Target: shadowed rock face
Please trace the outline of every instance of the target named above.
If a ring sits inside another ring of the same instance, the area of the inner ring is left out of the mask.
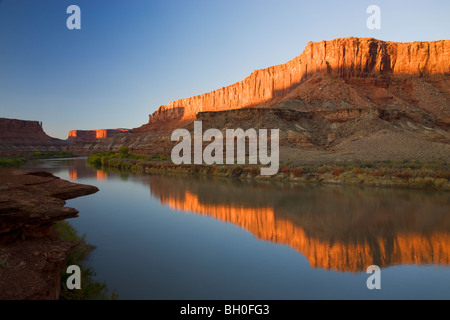
[[[98,191],[96,187],[72,183],[58,178],[47,172],[32,172],[0,168],[0,300],[7,299],[58,299],[60,288],[60,273],[70,252],[74,248],[74,243],[59,240],[53,233],[51,227],[54,221],[77,217],[78,211],[73,208],[65,207],[65,200],[94,193]]]
[[[66,146],[69,142],[47,136],[42,127],[42,123],[37,121],[29,121],[13,119],[0,118],[0,153],[29,152],[54,152],[61,151],[62,147]]]
[[[12,170],[0,168],[1,187],[0,200],[0,236],[18,233],[22,234],[27,233],[27,229],[31,230],[58,220],[76,217],[79,212],[75,209],[65,207],[65,200],[97,192],[98,188],[91,186],[72,183],[61,179],[47,172],[30,172],[19,170]]]
[[[369,38],[346,38],[316,43],[310,42],[301,55],[286,63],[253,72],[249,77],[232,85],[204,94],[171,102],[166,106],[161,106],[154,114],[149,116],[149,125],[170,119],[193,118],[197,113],[207,111],[221,111],[254,106],[287,94],[298,85],[314,75],[321,74],[345,79],[350,78],[366,78],[392,74],[407,74],[419,77],[436,74],[449,75],[450,71],[450,40],[427,42],[399,43],[387,42]]]

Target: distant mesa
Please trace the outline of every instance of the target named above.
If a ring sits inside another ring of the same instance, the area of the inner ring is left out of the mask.
[[[126,129],[119,128],[117,129],[111,129],[89,130],[73,130],[69,132],[68,141],[77,142],[94,142],[97,140],[109,138],[113,137],[120,133],[128,132],[130,130]]]
[[[69,143],[66,141],[50,137],[43,130],[42,122],[36,121],[20,120],[16,119],[0,118],[0,153],[5,155],[17,153],[30,152],[59,152],[61,149]]]
[[[17,154],[37,152],[53,152],[68,151],[75,152],[84,151],[79,154],[90,153],[83,150],[77,150],[73,143],[94,143],[97,141],[114,137],[121,133],[125,133],[130,130],[121,128],[115,129],[85,130],[73,130],[69,132],[69,136],[67,140],[62,140],[55,138],[49,136],[44,132],[42,122],[14,119],[0,118],[0,155],[5,156],[12,156]]]

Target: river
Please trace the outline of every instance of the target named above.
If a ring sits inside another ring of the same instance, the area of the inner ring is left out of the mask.
[[[450,193],[439,191],[331,185],[222,180],[181,176],[148,175],[114,171],[108,172],[92,169],[84,158],[28,162],[24,168],[50,171],[61,178],[79,183],[94,185],[101,190],[96,194],[67,201],[67,205],[80,211],[79,217],[68,221],[96,247],[86,263],[96,271],[98,281],[105,281],[110,289],[116,291],[119,299],[325,299],[450,299]],[[367,281],[372,275],[365,272],[370,265],[380,266],[378,281],[382,289],[368,290]]]

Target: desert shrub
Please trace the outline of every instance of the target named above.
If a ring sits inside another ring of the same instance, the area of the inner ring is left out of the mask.
[[[228,168],[225,166],[221,166],[217,168],[217,171],[220,173],[224,174],[228,172]]]
[[[323,164],[317,168],[322,171],[323,170],[325,172],[331,171],[332,170],[332,166],[331,165]]]
[[[435,180],[434,178],[426,177],[424,178],[418,177],[416,178],[411,178],[409,181],[410,184],[416,186],[423,188],[427,188],[434,187],[435,185]]]
[[[436,162],[431,162],[433,163],[427,163],[423,165],[423,168],[426,169],[436,169],[440,167],[440,164]]]
[[[0,158],[0,167],[18,168],[19,167],[24,164],[27,160],[24,158]]]
[[[164,161],[168,160],[167,156],[161,155],[151,155],[153,156],[149,156],[147,159],[151,161]]]
[[[377,177],[384,177],[385,173],[382,171],[377,171],[379,170],[375,171],[374,171],[370,173],[372,175],[370,176]]]
[[[103,154],[99,153],[95,153],[95,154],[89,156],[88,159],[88,163],[96,168],[100,167],[102,166],[102,162]]]
[[[66,265],[61,269],[61,287],[60,300],[84,300],[105,299],[118,298],[115,292],[109,295],[106,283],[97,281],[95,278],[95,273],[93,269],[84,266],[84,262],[95,247],[87,243],[85,239],[85,235],[79,236],[77,231],[66,221],[59,221],[54,224],[53,228],[61,240],[71,242],[75,244],[66,261]],[[71,265],[78,265],[81,270],[81,289],[77,290],[69,290],[66,286],[67,279],[70,275],[66,273],[67,267]]]
[[[285,174],[289,174],[289,172],[290,170],[288,166],[284,166],[281,170],[281,173]]]
[[[441,178],[437,178],[436,180],[435,178],[434,185],[438,188],[440,188],[447,183],[448,183],[448,180],[446,179]]]
[[[69,158],[74,157],[76,156],[72,153],[70,152],[66,152],[60,151],[62,152],[35,152],[28,157],[31,159],[44,159],[63,158]]]
[[[450,172],[446,172],[438,171],[435,175],[434,177],[437,178],[445,179],[450,180]]]
[[[121,147],[119,150],[119,156],[122,157],[127,157],[129,154],[129,148],[127,147]]]
[[[396,172],[395,177],[402,179],[409,180],[407,179],[411,178],[411,173],[407,172],[406,173],[404,172],[400,172],[402,173],[397,173]]]
[[[231,172],[231,173],[233,177],[237,177],[241,175],[243,171],[243,170],[242,166],[239,165],[234,167],[233,168]]]
[[[370,162],[363,162],[362,165],[362,167],[366,168],[370,168],[369,169],[374,167],[374,164]]]

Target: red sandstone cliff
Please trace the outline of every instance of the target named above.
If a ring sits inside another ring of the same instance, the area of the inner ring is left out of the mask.
[[[61,140],[48,136],[44,131],[42,127],[42,123],[37,121],[29,121],[13,119],[0,118],[0,153],[29,152],[44,151],[60,151],[63,146],[67,145],[66,141]]]
[[[59,239],[51,228],[54,222],[78,216],[78,212],[75,208],[65,207],[65,200],[99,192],[97,187],[77,184],[56,177],[49,173],[6,169],[0,167],[0,210],[1,214],[0,223],[0,256],[2,260],[0,264],[0,300],[37,300],[58,299],[60,295],[61,285],[60,286],[61,273],[70,253],[78,244]]]
[[[205,94],[172,102],[150,115],[148,123],[138,128],[98,140],[96,131],[76,131],[69,140],[79,142],[67,148],[78,155],[102,151],[117,150],[126,145],[132,153],[143,155],[169,155],[174,145],[169,138],[174,129],[183,127],[192,130],[195,118],[204,121],[204,129],[215,128],[223,130],[232,126],[244,128],[280,128],[280,158],[282,162],[309,162],[339,159],[353,160],[398,160],[413,159],[429,161],[448,158],[450,153],[450,90],[448,83],[450,76],[450,40],[427,42],[395,43],[371,39],[346,38],[316,43],[309,43],[301,55],[284,64],[256,71],[244,80],[227,87]]]
[[[316,74],[324,74],[341,78],[364,78],[390,74],[408,74],[420,77],[433,74],[450,75],[450,40],[427,42],[399,43],[387,42],[369,38],[353,38],[338,39],[316,43],[309,43],[301,55],[286,63],[253,72],[249,77],[232,85],[205,94],[171,102],[166,106],[162,106],[153,114],[149,116],[149,124],[156,124],[161,121],[176,119],[180,120],[194,118],[197,113],[204,111],[221,111],[254,106],[284,95],[310,77]]]
[[[20,135],[21,138],[33,138],[37,139],[42,138],[49,138],[44,132],[42,128],[42,123],[37,121],[29,121],[13,119],[1,118],[0,121],[0,137],[2,140],[11,139],[11,140],[16,138]]]
[[[102,139],[113,137],[120,133],[126,132],[129,130],[125,129],[101,129],[97,130],[73,130],[69,132],[68,140],[70,141],[77,142],[92,142],[97,140]]]

